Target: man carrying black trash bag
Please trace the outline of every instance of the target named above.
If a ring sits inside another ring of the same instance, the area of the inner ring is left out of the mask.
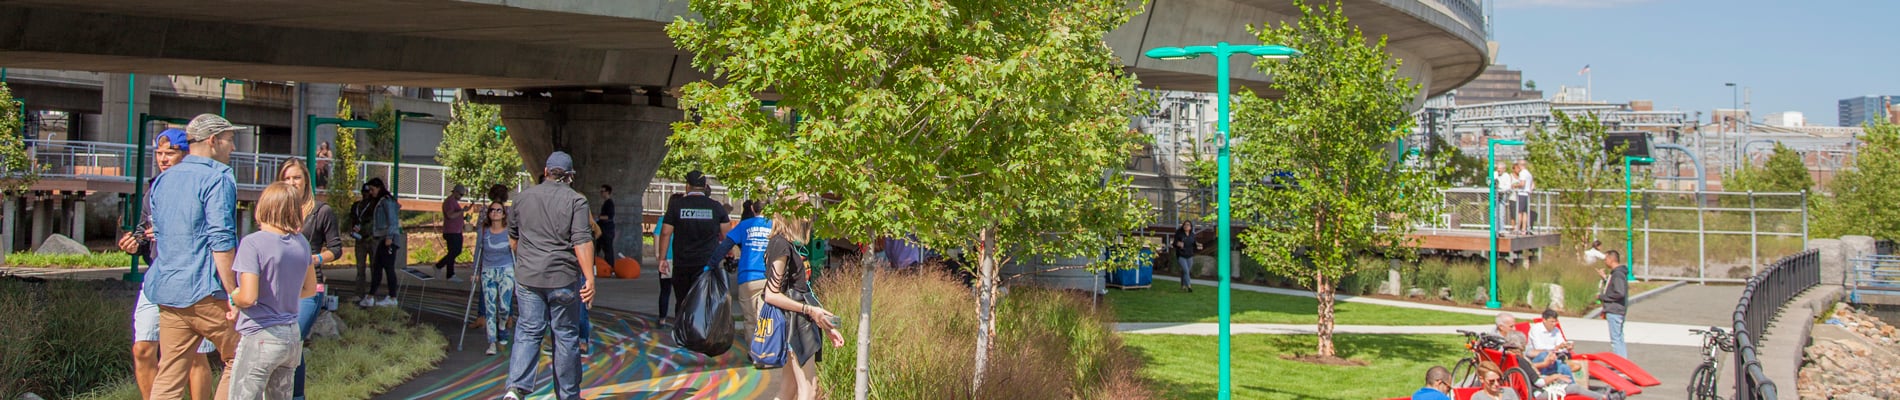
[[[557,150],[546,159],[543,183],[528,188],[515,196],[515,206],[510,209],[508,232],[515,255],[517,317],[510,359],[506,399],[521,399],[534,391],[543,335],[552,327],[555,342],[551,367],[554,373],[555,393],[560,400],[580,399],[579,386],[581,376],[579,347],[581,308],[591,306],[595,288],[594,268],[580,268],[594,265],[594,246],[587,200],[569,186],[575,174],[572,157]]]
[[[673,293],[676,297],[674,336],[676,344],[712,356],[723,354],[730,346],[732,325],[728,298],[730,281],[724,270],[704,267],[717,257],[715,246],[725,235],[725,226],[730,220],[726,206],[707,196],[711,192],[706,176],[699,171],[691,171],[685,177],[689,193],[670,203],[664,217],[665,222],[659,242],[673,244],[674,261],[661,261],[663,268],[672,268]]]

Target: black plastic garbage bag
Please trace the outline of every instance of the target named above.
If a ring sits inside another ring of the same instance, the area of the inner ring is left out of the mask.
[[[700,275],[687,294],[684,302],[678,304],[676,311],[677,320],[673,328],[673,336],[677,344],[690,350],[710,356],[719,356],[731,350],[734,334],[734,329],[729,300],[729,277],[722,268],[708,268]]]

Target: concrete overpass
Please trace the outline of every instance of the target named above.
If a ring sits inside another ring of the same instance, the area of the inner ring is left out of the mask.
[[[621,188],[617,204],[640,206],[632,197],[652,180],[673,122],[682,117],[666,93],[707,76],[690,68],[690,55],[676,49],[662,28],[677,17],[691,18],[684,0],[346,0],[306,1],[176,0],[0,0],[0,67],[82,70],[121,73],[215,76],[252,80],[499,89],[511,90],[476,99],[503,105],[505,123],[531,171],[555,148],[572,152],[581,171],[576,187],[588,193],[601,183]],[[1280,0],[1150,0],[1141,14],[1109,35],[1106,41],[1148,88],[1213,91],[1213,60],[1159,62],[1139,57],[1142,48],[1215,42],[1254,43],[1244,26],[1286,22],[1299,13],[1288,1]],[[1341,0],[1349,17],[1370,35],[1387,35],[1389,50],[1403,61],[1401,73],[1424,87],[1419,98],[1451,90],[1477,77],[1489,62],[1477,0]],[[1268,77],[1244,68],[1233,73],[1237,83],[1265,93]],[[624,234],[619,247],[638,251],[639,240]],[[294,152],[303,152],[301,127],[293,127]],[[321,114],[319,103],[303,110]],[[638,230],[628,221],[618,231]]]

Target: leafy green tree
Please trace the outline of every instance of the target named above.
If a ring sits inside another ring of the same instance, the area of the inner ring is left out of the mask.
[[[1541,218],[1555,218],[1554,224],[1564,243],[1578,249],[1586,248],[1592,239],[1592,228],[1598,226],[1621,226],[1624,182],[1621,158],[1612,154],[1622,154],[1622,146],[1611,153],[1603,148],[1608,131],[1595,113],[1573,115],[1553,110],[1557,124],[1556,131],[1549,130],[1538,124],[1531,133],[1526,146],[1529,164],[1537,190],[1556,190],[1554,201],[1571,206],[1554,208],[1555,215]],[[1640,181],[1632,186],[1638,188],[1649,187]]]
[[[376,128],[361,131],[366,141],[362,147],[360,156],[365,159],[373,161],[388,162],[395,159],[396,150],[395,145],[395,128],[397,123],[396,112],[391,102],[385,101],[375,107],[368,118],[377,124]]]
[[[497,184],[513,187],[519,182],[518,175],[522,168],[522,160],[514,143],[506,133],[497,129],[502,125],[499,106],[459,101],[452,105],[453,118],[445,128],[442,140],[438,146],[436,161],[447,168],[447,175],[451,182],[460,183],[476,189],[474,193],[485,193],[482,188]]]
[[[1845,235],[1865,235],[1883,239],[1900,239],[1900,208],[1893,207],[1895,199],[1900,199],[1900,186],[1894,183],[1900,179],[1900,126],[1884,122],[1875,122],[1865,126],[1866,134],[1851,167],[1845,169],[1828,185],[1831,193],[1815,201],[1816,237],[1837,237]]]
[[[1750,164],[1727,175],[1723,181],[1725,188],[1730,191],[1778,192],[1796,192],[1812,189],[1814,183],[1808,169],[1799,153],[1777,142],[1773,153],[1764,165],[1758,166]]]
[[[21,114],[18,100],[13,97],[10,88],[4,82],[0,82],[0,193],[12,194],[27,190],[39,179],[40,167],[36,165],[26,151],[23,134],[25,116]]]
[[[1284,44],[1303,51],[1305,56],[1284,61],[1258,60],[1254,66],[1273,78],[1272,87],[1286,94],[1278,100],[1264,100],[1245,90],[1237,99],[1234,128],[1235,182],[1279,181],[1281,185],[1238,185],[1232,198],[1237,213],[1260,216],[1240,237],[1251,255],[1270,271],[1315,289],[1319,307],[1317,357],[1335,357],[1333,340],[1335,291],[1340,279],[1357,269],[1359,256],[1368,252],[1399,253],[1411,228],[1439,186],[1428,169],[1406,168],[1393,160],[1391,144],[1406,137],[1411,120],[1406,109],[1418,88],[1397,72],[1400,61],[1388,55],[1384,36],[1371,40],[1347,19],[1340,5],[1314,7],[1298,1],[1302,16],[1297,23],[1286,22],[1274,27],[1250,28],[1262,43]]]
[[[915,234],[925,246],[937,249],[968,248],[973,257],[979,325],[972,392],[982,391],[995,324],[1000,265],[1034,256],[1097,256],[1118,236],[1150,221],[1149,208],[1116,172],[1139,147],[1140,134],[1130,129],[1130,118],[1149,104],[1102,38],[1142,8],[1121,0],[1037,1],[997,0],[928,1],[764,0],[742,2],[692,0],[689,9],[701,18],[677,20],[666,28],[680,48],[695,54],[694,67],[712,73],[716,80],[686,84],[679,104],[697,117],[676,124],[667,145],[684,160],[714,160],[700,166],[727,184],[764,194],[779,191],[832,194],[839,201],[816,208],[781,201],[775,211],[816,217],[817,236],[867,242],[877,237]],[[760,109],[759,93],[777,93],[780,105],[798,110],[796,129]]]
[[[1465,154],[1460,148],[1451,144],[1440,135],[1430,135],[1431,145],[1422,152],[1428,159],[1443,160],[1442,166],[1446,169],[1435,178],[1441,185],[1466,187],[1485,185],[1489,175],[1486,171],[1486,161],[1482,158]]]
[[[357,130],[338,128],[335,135],[330,166],[333,171],[328,182],[326,201],[333,209],[345,215],[347,226],[355,226],[356,222],[349,211],[351,206],[357,199],[357,189],[363,181],[358,166],[360,159],[357,143]],[[338,109],[337,118],[354,118],[348,99],[339,98],[337,102]]]

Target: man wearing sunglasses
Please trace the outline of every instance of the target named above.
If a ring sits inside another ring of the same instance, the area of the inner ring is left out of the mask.
[[[1452,387],[1450,383],[1451,373],[1443,366],[1434,366],[1428,370],[1425,379],[1426,385],[1413,394],[1411,400],[1451,400]]]

